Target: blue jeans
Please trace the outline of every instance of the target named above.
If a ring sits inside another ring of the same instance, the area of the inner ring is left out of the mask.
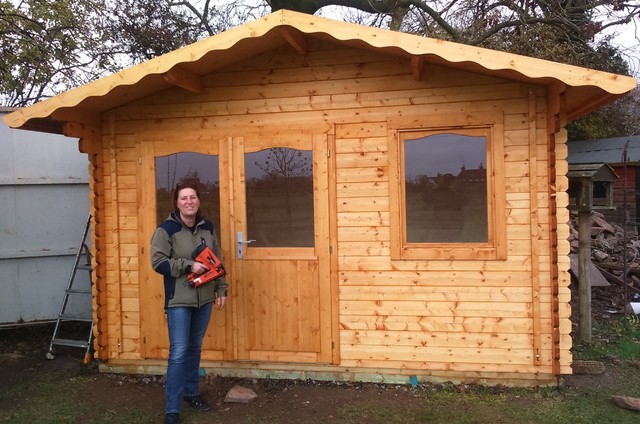
[[[199,308],[193,307],[179,307],[167,308],[167,316],[170,345],[169,356],[165,387],[166,399],[166,413],[179,413],[183,396],[195,395],[199,394],[198,386],[201,349],[203,340],[211,315],[213,303],[209,303]]]

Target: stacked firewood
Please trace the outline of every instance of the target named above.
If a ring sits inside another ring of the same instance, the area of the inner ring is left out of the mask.
[[[631,293],[640,293],[640,241],[638,235],[638,230],[636,226],[629,226],[626,230],[621,226],[607,221],[601,213],[591,212],[591,258],[592,262],[610,284],[623,288],[625,278],[625,268],[627,286]],[[578,221],[576,213],[572,213],[570,223],[570,234],[569,238],[572,253],[578,253],[579,244],[578,239]],[[625,256],[625,243],[626,245],[626,259]]]

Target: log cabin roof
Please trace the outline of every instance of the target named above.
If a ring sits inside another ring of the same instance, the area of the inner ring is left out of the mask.
[[[627,148],[627,163],[640,163],[640,136],[629,136],[601,139],[571,141],[567,141],[568,151],[567,161],[571,164],[585,164],[596,163],[619,164],[624,163],[623,154],[626,145]]]
[[[70,123],[100,128],[101,113],[174,86],[197,92],[204,90],[200,77],[237,62],[288,43],[302,54],[306,53],[309,38],[339,43],[356,48],[369,49],[409,59],[414,76],[418,79],[424,65],[430,63],[482,74],[550,87],[565,92],[567,119],[571,120],[587,113],[627,93],[637,85],[634,78],[523,56],[409,34],[358,25],[285,10],[280,10],[271,14],[79,87],[6,115],[3,120],[11,127],[63,134],[63,124]]]

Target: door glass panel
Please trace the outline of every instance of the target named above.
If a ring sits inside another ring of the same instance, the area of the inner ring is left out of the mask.
[[[200,190],[201,199],[200,214],[213,222],[219,240],[221,240],[220,233],[219,163],[218,156],[187,152],[183,152],[155,158],[156,186],[157,223],[164,221],[175,208],[172,202],[173,189],[180,183],[191,182],[196,182]]]
[[[314,247],[314,218],[312,152],[308,150],[300,150],[282,147],[275,147],[245,155],[247,226],[248,238],[255,240],[250,247]]]

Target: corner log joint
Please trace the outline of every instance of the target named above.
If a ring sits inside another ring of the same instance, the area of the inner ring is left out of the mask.
[[[80,138],[78,142],[78,147],[80,152],[88,154],[97,154],[101,152],[102,146],[100,139]]]
[[[75,123],[76,128],[79,125],[89,128],[90,127],[101,128],[101,114],[79,107],[66,107],[57,109],[50,115],[53,120],[60,121],[67,123]],[[63,132],[66,125],[63,124]]]
[[[101,128],[97,126],[89,125],[84,123],[78,122],[65,122],[63,125],[63,134],[68,137],[73,137],[81,139],[100,139],[101,135]]]

